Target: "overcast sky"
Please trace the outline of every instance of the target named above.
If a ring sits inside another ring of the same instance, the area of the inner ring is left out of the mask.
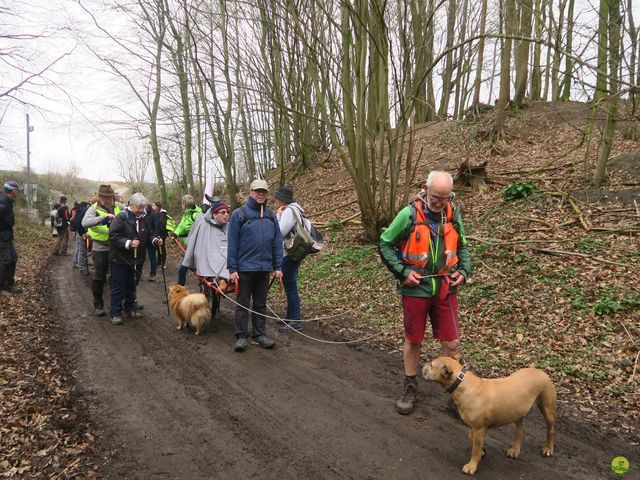
[[[86,13],[73,0],[0,0],[0,12],[5,10],[12,13],[0,13],[0,27],[3,34],[16,32],[43,35],[41,39],[16,42],[25,46],[25,54],[29,55],[28,64],[22,64],[31,72],[38,71],[65,53],[70,53],[63,58],[39,80],[18,92],[13,100],[0,102],[0,169],[22,169],[26,167],[26,113],[30,115],[30,123],[34,129],[30,136],[32,170],[39,173],[50,171],[67,172],[72,165],[76,165],[80,176],[97,180],[114,180],[120,178],[120,168],[116,158],[124,143],[131,143],[132,134],[116,124],[126,116],[103,107],[111,103],[134,112],[135,106],[125,86],[114,79],[91,53],[77,40],[78,31],[92,32],[93,28]],[[0,75],[0,90],[21,80],[16,76]],[[92,5],[92,0],[82,0],[87,5]]]

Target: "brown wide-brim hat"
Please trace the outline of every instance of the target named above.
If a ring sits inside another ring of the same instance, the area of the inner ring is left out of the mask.
[[[99,186],[98,195],[101,196],[107,196],[114,197],[115,193],[111,186],[112,185],[101,185]]]

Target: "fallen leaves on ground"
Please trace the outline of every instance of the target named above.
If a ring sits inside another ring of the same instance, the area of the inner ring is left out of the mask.
[[[17,282],[24,290],[23,294],[0,297],[0,477],[61,479],[72,478],[97,478],[97,467],[92,451],[95,441],[95,431],[87,416],[87,407],[85,401],[76,389],[72,361],[62,352],[61,345],[63,341],[60,325],[49,304],[46,287],[49,283],[47,264],[52,241],[48,236],[49,230],[29,223],[20,217],[16,229],[16,244],[20,257],[17,270]]]

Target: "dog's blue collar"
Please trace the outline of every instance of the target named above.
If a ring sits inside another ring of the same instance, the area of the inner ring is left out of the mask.
[[[465,376],[465,373],[468,369],[469,368],[465,365],[459,373],[456,378],[454,382],[446,391],[447,393],[451,394],[456,390],[460,383],[464,380]]]

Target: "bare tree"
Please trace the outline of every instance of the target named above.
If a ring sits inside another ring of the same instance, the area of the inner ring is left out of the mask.
[[[158,142],[158,116],[162,85],[162,60],[163,44],[167,28],[164,7],[162,0],[139,0],[135,3],[127,6],[117,4],[116,9],[123,14],[128,15],[132,23],[138,26],[145,37],[141,37],[141,44],[135,45],[129,44],[114,35],[101,25],[94,13],[89,10],[81,2],[80,5],[90,16],[96,26],[111,42],[112,48],[107,52],[103,53],[90,45],[86,45],[114,74],[126,84],[143,107],[149,130],[149,141],[152,151],[153,162],[162,201],[165,205],[168,201]],[[128,66],[124,62],[128,57],[135,65],[132,71],[127,70]],[[138,82],[138,77],[146,78],[143,82]],[[112,50],[117,47],[117,53]]]

